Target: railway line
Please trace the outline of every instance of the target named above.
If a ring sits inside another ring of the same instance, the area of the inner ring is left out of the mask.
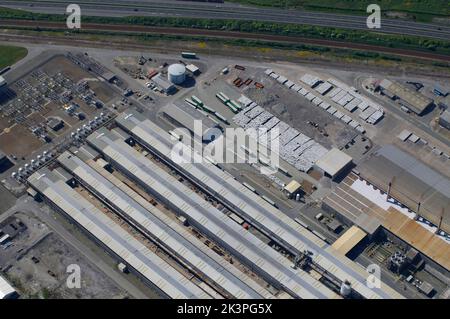
[[[327,12],[309,12],[297,10],[288,10],[276,8],[266,8],[245,6],[229,3],[224,4],[200,3],[170,1],[153,1],[131,0],[112,1],[96,0],[82,0],[77,2],[82,8],[85,15],[122,17],[134,15],[160,17],[179,17],[240,20],[254,20],[281,23],[290,23],[331,27],[359,30],[368,30],[366,24],[366,16],[338,14]],[[376,31],[383,33],[419,36],[445,40],[450,38],[450,26],[423,23],[407,20],[382,18],[382,28]],[[2,1],[2,5],[12,8],[43,13],[64,14],[66,6],[72,2],[60,0],[41,0],[27,1],[8,0]]]
[[[446,55],[423,51],[408,49],[403,49],[356,43],[322,39],[316,39],[292,36],[275,35],[255,33],[211,30],[203,30],[186,28],[164,27],[139,26],[135,25],[110,25],[91,23],[84,23],[82,26],[84,30],[109,32],[121,34],[145,34],[166,35],[197,36],[228,39],[243,39],[286,43],[290,43],[322,46],[327,47],[375,52],[385,54],[391,54],[414,58],[430,60],[450,62],[450,55]],[[0,27],[24,29],[22,28],[28,28],[44,30],[64,30],[66,27],[64,23],[58,22],[33,21],[11,20],[1,20]],[[44,36],[41,40],[34,37],[30,37],[34,42],[45,41],[44,39],[61,42],[68,41],[60,37],[50,37]]]

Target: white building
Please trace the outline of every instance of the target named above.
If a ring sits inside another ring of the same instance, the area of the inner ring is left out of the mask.
[[[3,299],[8,299],[16,295],[16,291],[1,275],[0,278],[0,298]]]
[[[342,172],[351,165],[352,161],[352,157],[343,152],[336,148],[333,148],[326,154],[322,157],[315,163],[316,167],[332,178],[334,178]]]

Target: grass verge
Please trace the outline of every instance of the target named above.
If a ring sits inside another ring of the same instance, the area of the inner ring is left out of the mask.
[[[28,54],[28,50],[26,48],[13,46],[8,46],[0,45],[0,69],[2,69],[13,64],[22,59]]]

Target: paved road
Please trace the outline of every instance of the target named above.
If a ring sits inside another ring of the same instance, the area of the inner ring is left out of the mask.
[[[366,17],[340,14],[311,12],[266,8],[259,8],[230,4],[197,3],[154,0],[117,0],[113,2],[105,0],[80,0],[75,2],[82,7],[82,13],[86,15],[109,16],[127,16],[131,15],[169,17],[182,17],[224,19],[255,20],[273,22],[283,22],[364,30],[368,30],[366,24]],[[450,40],[450,26],[447,26],[384,18],[381,29],[376,31],[385,33],[421,36],[447,40]],[[74,2],[70,0],[37,0],[31,1],[3,0],[2,6],[18,9],[22,9],[39,12],[58,14],[63,14],[67,5]]]

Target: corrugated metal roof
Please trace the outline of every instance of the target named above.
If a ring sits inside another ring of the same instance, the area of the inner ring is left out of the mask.
[[[116,165],[144,185],[159,198],[165,199],[172,208],[180,210],[192,222],[200,227],[210,237],[216,240],[247,263],[251,264],[254,269],[277,282],[293,295],[302,298],[337,298],[336,294],[302,270],[293,270],[291,262],[218,210],[203,198],[198,195],[192,190],[126,144],[105,129],[101,129],[88,137],[88,142],[114,161]],[[229,178],[226,174],[223,178]],[[259,199],[265,203],[263,199]]]
[[[356,226],[355,227],[354,225],[350,228],[341,236],[333,243],[332,247],[344,255],[345,255],[359,243],[367,234],[362,230]]]
[[[107,216],[100,211],[61,180],[56,174],[45,168],[31,175],[28,180],[30,184],[55,205],[73,219],[81,226],[116,254],[148,280],[158,286],[161,290],[170,297],[179,299],[194,298],[210,298],[207,294],[166,262],[142,244]]]
[[[15,289],[1,276],[0,277],[0,299],[4,299],[9,297],[10,296],[14,293],[15,293]]]
[[[359,169],[363,177],[380,188],[386,191],[390,182],[392,183],[391,190],[391,195],[417,213],[418,203],[421,202],[419,214],[438,226],[442,215],[442,224],[441,228],[450,234],[450,180],[423,163],[392,145],[385,145],[378,150],[361,165]]]
[[[128,217],[163,245],[179,256],[186,262],[223,288],[229,293],[236,298],[262,298],[263,296],[258,293],[232,274],[222,265],[214,260],[211,256],[217,254],[212,251],[208,252],[197,247],[206,246],[185,230],[181,233],[174,231],[175,223],[155,207],[151,205],[145,205],[149,210],[146,209],[126,193],[97,172],[91,167],[75,156],[65,151],[58,159],[59,162],[81,180],[87,187],[101,198],[105,199],[117,210]],[[162,220],[154,215],[165,216]],[[245,277],[245,273],[240,273],[240,276]],[[263,291],[262,287],[258,287],[260,291]],[[193,240],[198,245],[192,244]]]
[[[326,250],[327,244],[296,223],[280,211],[249,190],[233,178],[212,164],[200,160],[193,163],[174,163],[192,179],[201,184],[223,201],[232,207],[255,225],[269,233],[287,248],[296,253],[302,252],[306,249],[313,251],[317,262],[326,269],[331,269],[333,274],[342,280],[348,280],[352,282],[352,286],[368,298],[391,298],[390,293],[380,289],[372,290],[365,286],[366,278],[363,270],[353,263],[347,263],[345,257],[333,255]],[[168,134],[149,120],[135,112],[127,112],[119,115],[116,119],[117,123],[139,139],[144,145],[171,160],[171,152],[173,145]],[[187,150],[186,154],[191,154]]]
[[[343,152],[336,148],[332,148],[330,151],[318,160],[317,159],[316,166],[318,167],[328,174],[333,177],[337,174],[344,168],[352,162],[352,157]]]

